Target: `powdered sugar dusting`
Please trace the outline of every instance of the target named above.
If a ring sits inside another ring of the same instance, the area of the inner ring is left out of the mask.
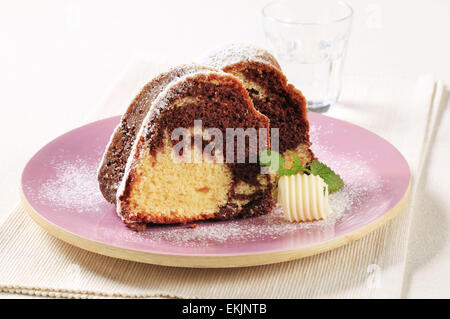
[[[213,49],[197,59],[200,64],[208,65],[220,69],[242,62],[249,61],[253,61],[267,64],[276,68],[281,69],[275,58],[267,51],[251,44],[235,43],[229,43],[231,44],[222,45]]]
[[[96,177],[97,165],[90,164],[84,160],[79,158],[73,161],[64,161],[54,165],[55,177],[49,180],[43,184],[39,191],[39,197],[49,203],[53,206],[58,207],[72,208],[76,211],[80,213],[86,212],[99,211],[101,206],[105,201],[99,190],[97,178]]]

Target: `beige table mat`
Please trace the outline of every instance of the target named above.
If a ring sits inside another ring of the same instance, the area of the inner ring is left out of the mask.
[[[398,217],[375,232],[356,242],[329,252],[295,261],[265,266],[231,269],[195,269],[173,268],[143,264],[105,257],[76,248],[54,238],[41,229],[29,218],[20,204],[0,228],[0,291],[45,296],[74,297],[154,297],[158,296],[191,298],[196,297],[227,298],[376,298],[383,297],[392,298],[401,297],[409,232],[414,201],[410,200]],[[415,79],[396,77],[350,77],[345,79],[343,93],[339,104],[334,106],[329,115],[344,119],[367,128],[391,141],[407,158],[414,175],[414,183],[411,199],[415,196],[417,182],[421,171],[421,156],[428,134],[433,128],[432,121],[436,84],[430,75]],[[140,61],[132,65],[101,106],[88,116],[91,120],[121,113],[142,85],[156,72],[165,67],[144,61]]]

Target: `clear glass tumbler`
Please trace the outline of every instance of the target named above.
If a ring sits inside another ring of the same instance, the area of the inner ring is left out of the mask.
[[[308,109],[318,112],[326,112],[333,104],[337,102],[340,94],[343,65],[352,23],[353,9],[344,2],[335,0],[285,0],[270,3],[262,10],[264,31],[269,45],[279,61],[289,81],[302,91],[308,102]]]

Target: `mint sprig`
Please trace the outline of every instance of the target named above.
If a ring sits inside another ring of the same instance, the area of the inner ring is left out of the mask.
[[[271,170],[275,172],[280,176],[287,176],[294,175],[300,172],[304,172],[321,177],[328,186],[329,191],[332,192],[340,190],[345,185],[341,177],[325,164],[318,161],[314,161],[310,163],[310,170],[300,165],[300,158],[296,154],[289,150],[286,151],[292,156],[293,160],[291,167],[288,169],[285,168],[285,160],[282,155],[275,151],[270,150],[266,150],[261,153],[259,160],[261,166],[267,166]]]

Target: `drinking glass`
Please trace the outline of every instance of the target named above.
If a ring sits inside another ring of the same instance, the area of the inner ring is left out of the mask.
[[[308,102],[308,109],[318,112],[326,112],[331,106],[337,102],[340,94],[343,65],[352,23],[353,9],[344,2],[335,0],[284,0],[270,3],[262,10],[264,31],[268,43],[281,65],[289,81],[302,91]]]

